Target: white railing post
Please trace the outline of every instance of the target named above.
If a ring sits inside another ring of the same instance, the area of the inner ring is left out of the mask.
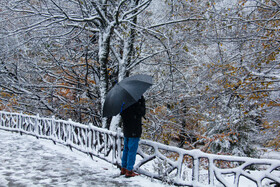
[[[182,178],[182,172],[183,158],[184,158],[182,154],[180,154],[178,160],[177,159],[178,165],[177,174],[177,178],[180,179]]]
[[[207,182],[212,186],[214,186],[214,161],[212,157],[208,158],[209,165],[208,172],[209,181]]]
[[[73,125],[71,122],[73,121],[70,119],[68,119],[68,124],[70,125],[69,134],[71,144],[74,144],[74,133],[73,130],[74,132],[73,128],[74,130]]]
[[[23,119],[24,121],[23,113],[22,112],[18,115],[20,116],[19,119],[20,117],[19,123],[19,127],[20,131],[22,131]]]
[[[17,121],[16,128],[19,129],[20,123],[20,117],[21,119],[20,115],[17,115]]]
[[[68,141],[72,146],[73,140],[73,132],[72,134],[73,129],[72,124],[67,124],[68,127],[67,130]]]
[[[192,180],[196,183],[200,182],[199,181],[199,159],[196,155],[194,156],[193,157],[193,179]]]
[[[93,124],[91,123],[89,123],[89,127],[88,140],[88,148],[89,152],[92,152],[94,150],[92,149],[93,143],[93,132],[94,132],[93,128]]]
[[[39,121],[40,118],[39,114],[37,114],[35,122],[35,126],[34,129],[35,127],[34,132],[37,138],[39,137],[39,126],[38,128],[39,124],[40,119]]]
[[[55,128],[56,130],[55,126],[56,122],[55,124],[55,116],[52,116],[51,124],[50,129],[50,137],[52,137],[54,141],[55,137],[56,138],[60,139],[59,135],[60,137],[60,129],[58,126],[59,132],[58,136],[55,135]]]
[[[122,150],[121,143],[121,130],[122,132],[121,128],[118,128],[117,131],[117,164],[121,165],[121,148]]]
[[[11,127],[12,120],[13,118],[11,114],[10,113],[10,118],[8,123],[8,127]]]
[[[97,145],[97,155],[99,156],[100,155],[101,145],[100,140],[101,132],[97,131],[96,131]]]
[[[103,137],[102,135],[104,143],[104,154],[107,154],[107,150],[108,142],[107,143],[108,138],[107,133],[103,133]]]
[[[117,163],[116,156],[117,156],[116,151],[116,144],[117,138],[118,137],[114,136],[111,138],[113,139],[112,146],[112,152],[113,150],[112,155],[112,161],[115,165]]]

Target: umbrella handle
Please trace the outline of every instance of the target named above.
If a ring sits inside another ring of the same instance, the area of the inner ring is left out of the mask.
[[[120,112],[121,114],[123,110],[123,106],[125,105],[125,102],[123,102],[121,106],[121,110]]]

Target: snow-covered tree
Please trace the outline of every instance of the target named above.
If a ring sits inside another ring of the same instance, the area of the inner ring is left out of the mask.
[[[115,130],[120,120],[119,116],[112,118],[102,118],[102,108],[107,92],[114,84],[130,74],[145,73],[152,75],[155,84],[147,94],[147,119],[145,123],[145,137],[184,148],[200,148],[204,151],[243,155],[253,155],[254,151],[251,146],[260,138],[266,137],[271,145],[276,145],[279,119],[270,113],[279,110],[279,100],[277,96],[279,92],[279,16],[279,3],[273,0],[259,1],[194,0],[190,1],[180,0],[81,0],[77,1],[61,0],[1,0],[1,9],[0,48],[1,60],[0,69],[1,109],[22,111],[30,113],[38,113],[49,116],[54,115],[64,119],[71,118],[82,123],[95,122],[104,128]],[[260,134],[261,130],[267,134]]]
[[[50,1],[2,1],[3,9],[1,13],[7,24],[3,30],[2,41],[10,41],[14,38],[21,38],[5,49],[10,54],[19,54],[12,50],[13,48],[29,50],[34,49],[33,54],[38,59],[32,58],[34,64],[34,74],[42,79],[40,84],[33,82],[34,78],[22,86],[15,84],[17,87],[9,87],[16,92],[21,88],[19,95],[24,95],[28,93],[32,96],[31,101],[38,94],[38,105],[34,105],[40,110],[41,107],[48,111],[57,115],[65,108],[64,112],[68,110],[78,113],[78,120],[82,120],[82,114],[95,115],[100,119],[102,108],[106,94],[113,81],[117,78],[119,82],[128,74],[128,72],[144,59],[132,59],[135,53],[134,48],[134,44],[136,37],[137,16],[149,5],[150,0],[143,1],[135,0],[105,1],[100,0],[92,1]],[[109,126],[105,117],[102,123],[104,128]],[[20,59],[23,66],[29,61]],[[86,107],[81,106],[87,102],[92,103]],[[5,83],[10,84],[10,82],[3,80],[3,88]],[[58,106],[52,106],[54,103],[60,105],[61,111]],[[34,85],[34,89],[30,91],[30,85]],[[68,116],[63,112],[59,116]],[[32,57],[28,53],[27,57]],[[18,68],[17,72],[22,72]],[[74,115],[70,111],[69,115]],[[70,101],[74,101],[72,105]],[[90,110],[94,108],[94,112]]]

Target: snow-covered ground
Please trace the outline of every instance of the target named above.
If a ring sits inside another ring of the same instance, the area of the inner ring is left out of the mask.
[[[157,187],[170,186],[159,181],[141,175],[133,178],[126,178],[119,175],[120,170],[115,166],[107,162],[97,158],[92,159],[87,155],[75,150],[72,151],[68,148],[60,144],[54,145],[52,141],[40,139],[36,139],[35,137],[26,135],[21,135],[17,133],[13,133],[0,130],[0,187],[29,187],[54,186],[58,187],[91,186],[141,186],[146,187],[150,186]],[[240,182],[239,186],[246,187],[256,187],[255,183],[243,177]],[[270,151],[263,155],[263,158],[270,158],[279,159],[279,153]],[[275,186],[273,185],[268,185],[270,181],[264,181],[264,186]],[[229,176],[226,180],[233,182],[233,177]]]
[[[67,147],[60,145],[54,145],[51,141],[47,140],[37,139],[31,136],[8,132],[0,130],[0,187],[13,187],[17,186],[24,187],[55,186],[55,187],[94,186],[141,186],[146,187],[151,186],[156,187],[171,186],[160,182],[160,181],[151,179],[144,176],[139,176],[132,178],[119,177],[120,170],[115,166],[98,158],[91,159],[89,156],[74,150],[72,151]]]

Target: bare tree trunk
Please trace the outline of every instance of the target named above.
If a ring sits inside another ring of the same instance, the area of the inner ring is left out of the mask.
[[[103,30],[103,31],[99,33],[99,52],[98,57],[99,55],[100,73],[100,88],[101,108],[101,115],[104,104],[107,92],[108,92],[108,72],[107,68],[109,52],[110,48],[110,40],[113,28],[112,26],[108,26],[108,27]],[[106,117],[104,118],[102,118],[102,127],[105,128],[109,128],[107,121],[108,121]]]
[[[132,21],[132,22],[134,25],[131,25],[128,30],[127,37],[124,38],[124,44],[122,56],[121,60],[119,61],[119,65],[118,82],[122,81],[124,78],[129,76],[128,67],[131,63],[131,60],[134,54],[133,54],[135,38],[136,36],[135,26],[137,23],[137,16],[135,16]],[[120,126],[121,118],[121,116],[119,115],[113,117],[110,126],[110,130],[116,131],[118,126]],[[131,2],[131,8],[135,7],[139,4],[139,0],[135,0]]]

